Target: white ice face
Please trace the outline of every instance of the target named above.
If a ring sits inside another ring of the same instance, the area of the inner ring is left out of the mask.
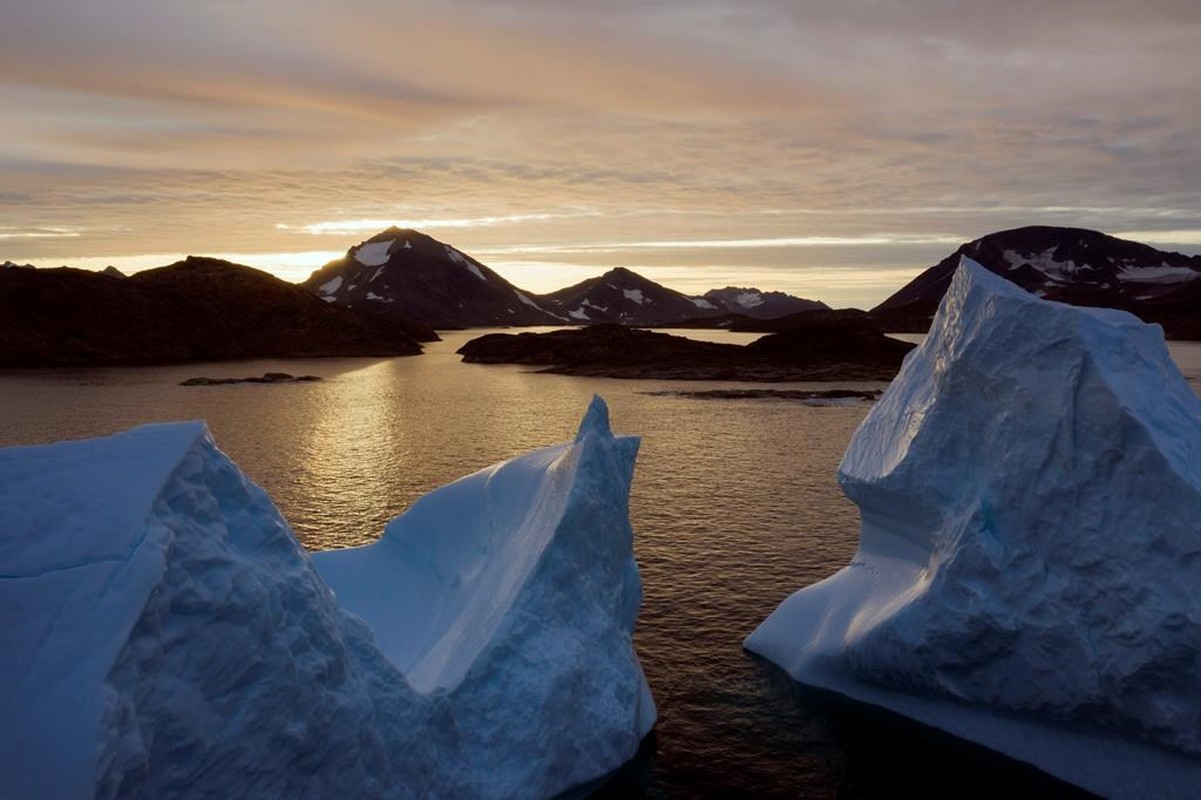
[[[268,498],[216,448],[202,423],[155,425],[96,440],[0,450],[0,554],[2,558],[0,643],[0,768],[6,792],[23,798],[202,794],[212,796],[552,797],[605,775],[633,756],[656,713],[631,640],[641,592],[628,515],[628,495],[638,440],[609,432],[606,407],[596,398],[573,441],[503,462],[431,493],[390,524],[379,543],[308,557]]]
[[[1201,511],[1201,404],[1169,357],[1160,329],[1122,312],[1044,302],[964,258],[924,343],[907,358],[901,372],[858,429],[840,465],[839,480],[863,516],[859,552],[846,570],[787,599],[746,641],[746,647],[775,661],[799,679],[905,713],[1033,763],[1052,774],[1110,796],[1136,797],[1147,788],[1146,774],[1157,774],[1155,796],[1189,797],[1201,780],[1201,681],[1201,599]]]

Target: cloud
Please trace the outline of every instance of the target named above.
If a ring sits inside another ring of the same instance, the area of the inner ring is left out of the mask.
[[[446,230],[457,246],[537,254],[509,261],[570,263],[588,269],[620,257],[634,267],[762,272],[783,282],[807,269],[859,266],[877,278],[924,264],[944,243],[1028,223],[1170,233],[1184,243],[1201,227],[1201,56],[1201,8],[1195,2],[872,0],[714,0],[558,0],[407,0],[276,0],[182,3],[145,0],[0,2],[0,108],[7,130],[0,147],[0,212],[16,232],[58,228],[80,232],[68,242],[46,237],[7,238],[4,257],[34,258],[180,252],[278,253],[298,246],[297,230],[320,232],[333,250],[348,247],[386,220]],[[638,242],[692,245],[630,248]]]

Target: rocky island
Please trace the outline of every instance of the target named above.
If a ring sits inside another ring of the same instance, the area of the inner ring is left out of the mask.
[[[812,320],[791,330],[769,335],[747,345],[702,342],[667,334],[609,324],[544,333],[490,334],[472,340],[457,351],[466,363],[498,364],[505,363],[543,366],[542,372],[587,376],[639,379],[700,380],[731,380],[765,382],[855,380],[892,380],[912,345],[888,337],[864,319],[828,316],[814,311]]]
[[[253,376],[237,378],[228,377],[224,378],[195,377],[187,379],[179,383],[180,386],[205,386],[239,384],[243,383],[256,384],[278,384],[312,382],[317,382],[322,380],[320,376],[310,375],[294,376],[288,373],[276,372],[268,372],[260,376]]]

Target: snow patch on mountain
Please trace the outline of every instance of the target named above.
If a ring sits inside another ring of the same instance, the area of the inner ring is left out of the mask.
[[[625,298],[634,302],[640,305],[642,305],[648,302],[640,289],[623,289],[622,291]]]
[[[358,246],[354,253],[354,257],[362,266],[375,267],[385,264],[389,259],[389,251],[395,240],[386,240],[377,242],[369,242]]]
[[[331,300],[333,299],[332,295],[337,292],[343,282],[343,276],[339,275],[324,283],[318,287],[317,294],[321,295],[324,299]]]
[[[1062,282],[1070,281],[1082,267],[1071,260],[1063,261],[1056,260],[1053,255],[1058,248],[1053,246],[1040,252],[1032,254],[1025,254],[1012,250],[1005,250],[1003,255],[1011,270],[1019,268],[1024,264],[1028,264],[1035,269],[1053,279]]]
[[[1153,266],[1137,267],[1125,266],[1120,269],[1117,275],[1118,280],[1125,282],[1164,283],[1181,283],[1193,280],[1201,276],[1201,272],[1185,267],[1174,267],[1162,262],[1160,266]]]
[[[444,245],[445,251],[448,257],[455,263],[466,268],[470,271],[481,281],[487,282],[487,279],[480,269],[459,251],[449,245]]]

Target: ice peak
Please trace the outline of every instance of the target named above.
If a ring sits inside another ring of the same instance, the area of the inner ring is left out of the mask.
[[[575,440],[577,442],[583,441],[589,434],[605,437],[612,437],[607,404],[600,395],[594,395],[578,430]]]
[[[961,296],[975,289],[994,294],[1035,300],[1034,296],[1015,284],[992,272],[970,257],[965,255],[960,257],[960,262],[952,281],[952,289],[958,288]]]
[[[1079,786],[1115,798],[1147,797],[1145,775],[1162,775],[1155,797],[1194,797],[1201,774],[1201,668],[1191,656],[1199,646],[1195,620],[1201,613],[1194,588],[1201,579],[1196,547],[1201,531],[1201,402],[1170,359],[1160,328],[1119,310],[1078,307],[1040,299],[967,258],[962,258],[928,335],[857,429],[839,469],[839,481],[862,515],[859,551],[847,569],[792,596],[747,639],[747,647],[776,661],[798,679],[915,717],[1024,760]]]

